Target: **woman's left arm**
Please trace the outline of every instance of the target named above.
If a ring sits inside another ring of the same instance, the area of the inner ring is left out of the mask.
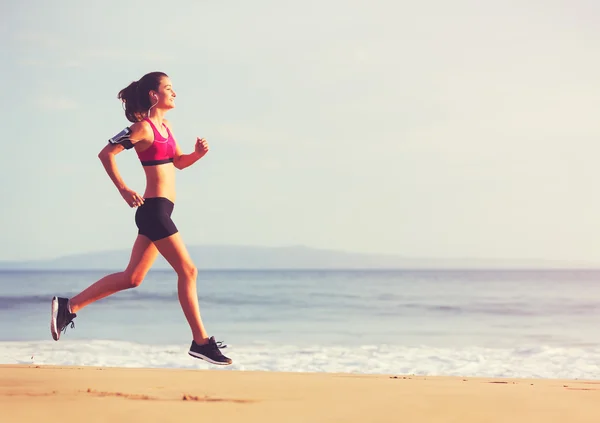
[[[209,149],[208,144],[206,140],[202,138],[197,138],[196,144],[193,152],[189,154],[183,154],[175,138],[175,154],[173,159],[173,163],[176,168],[181,170],[190,166],[200,159],[207,153]],[[170,130],[172,135],[172,131],[169,123],[165,121]]]

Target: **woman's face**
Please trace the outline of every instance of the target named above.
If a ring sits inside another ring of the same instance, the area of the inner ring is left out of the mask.
[[[169,77],[163,77],[160,82],[158,89],[158,102],[156,105],[157,108],[167,109],[171,109],[175,107],[175,100],[176,94],[173,88]],[[154,99],[153,103],[157,101]]]

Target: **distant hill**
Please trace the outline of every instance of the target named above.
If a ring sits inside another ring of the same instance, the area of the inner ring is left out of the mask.
[[[197,267],[201,269],[409,269],[475,269],[530,268],[535,269],[558,268],[590,268],[594,266],[589,263],[580,263],[538,260],[498,260],[464,259],[410,258],[396,255],[359,253],[310,248],[301,246],[279,247],[206,245],[187,247]],[[0,269],[122,269],[127,265],[131,250],[115,250],[64,256],[49,260],[27,261],[0,261]],[[169,268],[168,264],[160,255],[153,268]]]

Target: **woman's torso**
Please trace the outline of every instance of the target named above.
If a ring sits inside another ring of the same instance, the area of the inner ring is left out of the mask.
[[[175,203],[175,168],[172,162],[175,152],[175,142],[171,133],[164,123],[160,131],[149,119],[144,119],[151,126],[154,136],[153,141],[148,147],[141,151],[136,150],[146,175],[146,188],[144,194],[144,198],[159,197],[164,197]]]

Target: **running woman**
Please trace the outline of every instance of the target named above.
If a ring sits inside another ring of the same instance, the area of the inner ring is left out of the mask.
[[[173,135],[171,125],[165,116],[168,111],[174,108],[176,95],[169,77],[163,72],[151,72],[119,91],[118,98],[123,102],[126,118],[133,124],[111,138],[98,155],[108,175],[127,204],[136,209],[135,220],[138,230],[128,265],[124,271],[105,276],[72,298],[52,297],[51,330],[53,339],[57,341],[68,326],[74,327],[73,319],[80,310],[94,302],[122,290],[139,287],[160,252],[178,275],[178,296],[181,307],[191,329],[193,339],[188,354],[217,365],[229,365],[233,361],[221,353],[220,349],[227,347],[208,335],[201,320],[196,286],[197,270],[171,217],[175,201],[175,169],[185,169],[203,157],[209,150],[207,140],[197,138],[194,151],[188,155],[182,153]],[[146,176],[146,188],[143,196],[128,188],[118,172],[115,156],[124,150],[135,149]]]

